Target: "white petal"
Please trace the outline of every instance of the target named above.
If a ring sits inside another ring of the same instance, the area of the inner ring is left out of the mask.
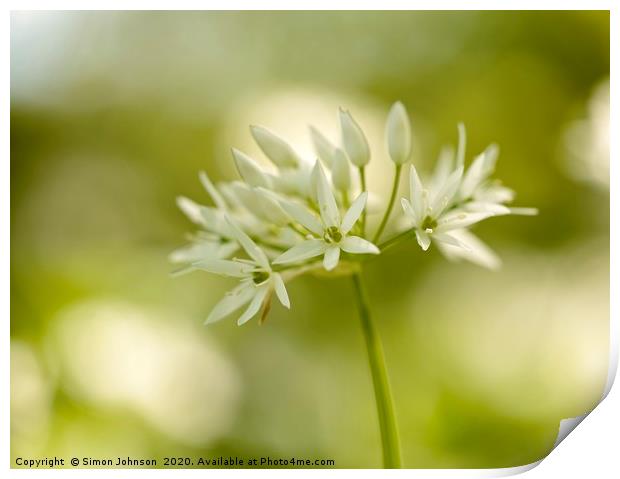
[[[454,211],[445,215],[438,220],[438,224],[434,231],[441,233],[455,229],[461,229],[493,216],[492,213],[483,212],[471,213],[460,211]]]
[[[506,215],[511,213],[511,209],[501,204],[496,203],[475,201],[472,201],[465,204],[463,208],[471,212],[485,212],[492,213],[495,215]]]
[[[281,304],[290,310],[290,302],[284,282],[280,274],[278,273],[273,273],[272,276],[274,287],[275,292]]]
[[[370,242],[362,238],[355,236],[346,236],[340,244],[341,249],[346,252],[354,254],[380,254],[380,251],[377,246]]]
[[[203,225],[207,230],[212,232],[225,238],[232,239],[233,237],[232,231],[226,219],[226,214],[224,211],[210,207],[201,207],[200,210],[203,220]]]
[[[224,260],[210,260],[206,260],[198,261],[192,264],[192,266],[198,269],[203,270],[208,272],[225,276],[236,277],[242,278],[247,276],[252,269],[252,267],[236,261]]]
[[[217,185],[219,189],[228,206],[229,205],[234,209],[242,206],[239,201],[232,187],[232,183],[221,183]],[[227,208],[222,208],[225,209]]]
[[[439,190],[433,192],[430,205],[429,204],[430,213],[436,218],[451,204],[452,200],[459,188],[463,172],[463,167],[461,166],[451,173],[444,184],[440,188]]]
[[[537,208],[525,207],[510,207],[509,209],[510,213],[515,215],[534,216],[538,215],[539,211]]]
[[[441,243],[445,244],[466,250],[469,250],[469,247],[462,242],[460,240],[449,233],[438,233],[436,232],[432,234],[432,238],[435,243]]]
[[[297,196],[303,198],[309,198],[311,195],[309,178],[311,169],[303,162],[299,167],[294,169],[288,168],[279,170],[278,175],[271,178],[274,185],[274,190],[288,195]]]
[[[430,237],[427,233],[422,231],[416,230],[416,237],[417,241],[420,246],[424,251],[428,250],[429,247],[431,242]]]
[[[368,196],[368,192],[362,192],[356,199],[346,212],[341,223],[340,228],[341,233],[345,235],[351,230],[361,215],[365,207]]]
[[[411,204],[410,201],[405,198],[401,198],[401,204],[404,211],[408,216],[410,216],[414,223],[417,225],[421,224],[422,220],[418,218],[418,216]]]
[[[320,162],[316,161],[310,173],[309,183],[310,189],[310,197],[315,204],[318,204],[318,184],[319,170],[317,164]]]
[[[459,192],[459,198],[464,200],[472,197],[476,191],[485,181],[493,173],[499,152],[499,148],[495,144],[491,144],[486,148],[484,152],[477,156],[465,173],[461,185]]]
[[[247,303],[254,297],[254,286],[251,284],[244,284],[241,286],[236,288],[225,295],[223,299],[218,302],[213,309],[204,323],[209,324],[221,320]]]
[[[321,236],[323,235],[323,227],[319,219],[304,206],[284,199],[279,199],[280,204],[286,213],[293,219],[315,234]]]
[[[485,173],[486,151],[477,156],[464,174],[460,188],[459,194],[461,199],[469,199],[475,190],[486,178],[484,174]]]
[[[474,198],[476,201],[480,201],[498,203],[508,203],[514,200],[515,194],[513,190],[504,186],[497,184],[493,184],[479,189],[474,193]]]
[[[492,143],[485,150],[485,156],[484,175],[488,178],[495,170],[496,165],[499,154],[499,145]]]
[[[259,265],[266,270],[270,270],[269,260],[265,254],[248,235],[244,232],[233,222],[231,218],[227,217],[228,223],[234,236],[249,256]]]
[[[235,164],[240,175],[247,184],[251,186],[258,186],[268,188],[272,187],[270,179],[261,168],[257,165],[255,161],[247,155],[233,147],[232,152]]]
[[[468,247],[468,249],[459,248],[440,243],[437,244],[438,248],[444,256],[450,260],[458,260],[463,259],[479,265],[494,270],[501,268],[501,259],[488,246],[472,233],[467,230],[455,230],[451,232],[451,236],[456,237],[460,242]]]
[[[239,181],[232,182],[232,189],[241,205],[260,220],[280,226],[286,225],[290,222],[289,218],[276,201],[271,196],[267,196],[263,193],[268,190],[261,188],[257,188],[251,187]]]
[[[241,326],[257,314],[261,307],[269,291],[269,286],[265,285],[261,285],[255,289],[254,296],[251,301],[248,307],[244,312],[237,322],[238,325]]]
[[[324,225],[329,226],[340,226],[340,214],[331,188],[323,170],[323,169],[318,161],[314,166],[316,177],[317,196],[320,212]]]
[[[226,203],[223,198],[210,180],[207,174],[202,170],[199,174],[199,178],[203,186],[207,192],[218,209],[226,210]]]
[[[184,196],[180,196],[176,198],[177,205],[186,216],[193,222],[200,225],[204,225],[205,222],[201,212],[202,206],[198,204],[192,200]]]
[[[255,191],[249,186],[247,184],[240,181],[231,182],[231,188],[241,206],[260,219],[265,219],[262,210],[256,197]]]
[[[277,198],[271,191],[264,188],[259,187],[254,189],[256,195],[256,199],[263,218],[272,223],[278,226],[284,226],[291,222],[290,221],[289,217],[278,203]]]
[[[325,252],[323,263],[324,268],[328,271],[332,270],[338,265],[340,254],[340,248],[337,246],[330,246]]]
[[[414,213],[413,218],[416,223],[421,223],[426,215],[426,209],[427,207],[422,184],[419,177],[416,169],[414,165],[411,165],[410,174],[410,204]]]
[[[464,163],[465,154],[466,148],[466,132],[465,127],[463,123],[459,123],[457,127],[458,129],[458,144],[456,158],[456,167],[463,167]]]
[[[455,153],[453,147],[448,145],[441,148],[433,173],[431,181],[431,189],[435,191],[442,185],[443,185],[454,168],[453,167],[454,157]]]
[[[211,259],[218,259],[227,258],[239,249],[238,243],[233,242],[220,243],[216,241],[202,241],[178,249],[172,252],[169,256],[169,260],[174,263],[190,263],[202,260]]]
[[[391,107],[386,124],[386,140],[390,157],[395,164],[403,164],[408,161],[411,153],[411,128],[407,112],[404,106],[401,102],[397,102]]]
[[[264,127],[258,126],[250,126],[251,133],[258,145],[267,157],[279,168],[294,168],[298,166],[300,161],[298,156],[288,143]]]
[[[342,137],[342,144],[351,162],[358,167],[364,167],[370,160],[370,151],[368,143],[362,130],[348,111],[340,109],[339,114]]]
[[[334,152],[336,148],[322,133],[312,126],[310,126],[310,131],[311,137],[315,152],[320,159],[330,168],[332,164]]]
[[[323,240],[317,239],[308,239],[281,254],[280,256],[273,261],[273,264],[280,264],[291,263],[301,261],[324,254],[327,245]]]
[[[197,271],[197,269],[191,265],[190,265],[178,269],[170,273],[170,276],[174,278],[179,277],[192,272]]]
[[[338,148],[334,150],[333,161],[331,166],[332,176],[332,180],[334,187],[340,191],[348,192],[351,185],[351,169],[349,161],[344,152]]]

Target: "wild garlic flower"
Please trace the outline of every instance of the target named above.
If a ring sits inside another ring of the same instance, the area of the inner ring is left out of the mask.
[[[361,193],[341,218],[335,198],[321,165],[317,162],[315,166],[316,184],[316,195],[318,199],[320,215],[320,220],[308,210],[283,201],[282,206],[290,215],[310,232],[306,240],[288,250],[274,260],[274,264],[284,264],[295,263],[322,255],[324,255],[323,266],[329,272],[338,266],[341,250],[351,254],[379,254],[380,250],[372,243],[360,237],[349,234],[358,220],[366,204],[368,194],[364,192]]]
[[[216,274],[240,279],[240,284],[231,291],[226,294],[224,298],[217,303],[207,318],[206,323],[212,323],[220,320],[249,303],[248,307],[237,321],[238,325],[242,325],[253,317],[262,309],[264,317],[269,311],[271,296],[274,291],[280,302],[285,308],[290,308],[290,303],[283,279],[279,273],[274,272],[265,253],[257,246],[255,242],[227,218],[228,224],[232,233],[250,259],[241,259],[233,258],[233,260],[207,259],[193,263],[194,268]]]
[[[424,188],[413,164],[410,170],[410,199],[402,198],[401,203],[404,211],[413,221],[417,241],[421,248],[426,251],[431,243],[431,237],[436,241],[461,247],[460,241],[450,234],[452,230],[461,229],[494,215],[489,212],[468,212],[460,208],[450,209],[453,199],[459,187],[463,171],[462,167],[458,168],[443,181],[432,185],[428,188]]]
[[[404,212],[412,220],[417,241],[421,248],[426,251],[434,239],[442,253],[450,259],[466,259],[493,269],[498,266],[498,261],[491,250],[472,234],[466,228],[493,216],[510,214],[537,215],[537,210],[533,208],[510,208],[504,204],[513,200],[514,194],[512,190],[488,179],[494,170],[498,154],[498,148],[494,145],[489,146],[485,151],[476,157],[465,173],[464,166],[466,135],[464,126],[459,124],[459,144],[455,156],[448,147],[442,151],[434,173],[426,188],[422,183],[415,167],[411,165],[409,187],[409,199],[402,198],[401,202]]]
[[[499,265],[499,258],[467,228],[492,216],[511,214],[537,214],[535,209],[507,207],[515,194],[490,178],[497,158],[497,146],[490,146],[465,169],[465,128],[459,124],[459,143],[455,154],[448,149],[443,149],[434,174],[423,184],[414,165],[409,169],[409,198],[400,199],[403,209],[412,226],[381,243],[381,237],[390,219],[397,196],[403,166],[411,160],[412,142],[410,122],[404,106],[399,102],[392,106],[386,122],[385,143],[394,168],[393,187],[377,227],[368,220],[365,168],[371,159],[371,150],[362,128],[348,111],[339,109],[341,141],[337,146],[316,129],[311,127],[311,135],[318,158],[304,159],[285,141],[264,127],[251,126],[251,134],[273,167],[265,169],[243,152],[233,148],[232,155],[242,181],[227,182],[214,185],[204,172],[199,177],[214,206],[202,206],[185,197],[177,198],[178,206],[200,230],[189,238],[193,243],[172,253],[170,260],[188,264],[180,273],[201,270],[238,280],[239,284],[214,306],[205,323],[214,323],[246,306],[237,322],[240,326],[260,313],[261,323],[268,313],[274,293],[285,309],[291,307],[285,283],[302,274],[324,270],[333,275],[339,270],[351,276],[365,339],[376,398],[385,468],[401,467],[398,431],[387,373],[377,330],[373,325],[361,275],[363,259],[384,252],[390,245],[415,238],[425,252],[433,242],[447,258],[468,260],[493,269]],[[231,257],[240,251],[248,258]]]
[[[204,171],[200,173],[200,180],[210,199],[212,206],[201,205],[183,196],[177,199],[178,206],[199,229],[189,237],[190,244],[171,253],[170,261],[186,264],[178,273],[202,270],[237,279],[241,283],[214,307],[206,322],[214,322],[249,304],[239,320],[241,325],[262,310],[262,318],[269,309],[270,299],[274,292],[284,307],[290,307],[284,283],[302,274],[319,271],[352,273],[359,270],[366,255],[377,255],[396,242],[415,238],[425,252],[433,242],[448,259],[464,259],[491,268],[499,266],[499,257],[468,230],[471,225],[493,216],[512,214],[535,214],[536,210],[529,208],[512,208],[506,205],[514,199],[514,192],[491,178],[498,155],[498,148],[493,144],[474,159],[469,167],[465,168],[465,128],[459,124],[459,140],[456,152],[444,148],[431,177],[423,183],[414,165],[409,170],[409,197],[401,200],[405,218],[409,218],[410,228],[381,243],[382,233],[391,220],[401,221],[391,212],[397,198],[401,170],[411,159],[413,142],[409,117],[403,104],[397,101],[390,110],[385,125],[385,153],[395,167],[391,196],[384,200],[366,191],[365,168],[371,159],[371,149],[361,126],[347,110],[339,109],[340,142],[332,142],[316,128],[310,126],[310,135],[317,156],[305,158],[283,139],[265,127],[251,125],[250,133],[270,164],[263,165],[234,147],[231,154],[241,179],[214,184]],[[244,253],[247,259],[232,257]]]

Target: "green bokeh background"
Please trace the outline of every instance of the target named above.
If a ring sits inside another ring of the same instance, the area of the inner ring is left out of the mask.
[[[475,231],[501,255],[505,264],[498,273],[447,261],[432,248],[426,255],[414,244],[403,245],[370,264],[364,275],[387,356],[406,467],[504,467],[526,464],[544,457],[554,444],[560,419],[580,415],[598,403],[607,374],[609,305],[609,231],[608,140],[609,12],[476,12],[15,12],[11,24],[11,458],[56,455],[64,457],[260,456],[334,459],[337,467],[380,467],[380,441],[364,347],[348,279],[300,278],[289,285],[292,311],[275,307],[263,327],[254,321],[239,329],[230,319],[207,328],[201,322],[231,283],[199,273],[172,280],[167,256],[193,228],[174,205],[177,194],[208,202],[196,175],[203,168],[216,180],[236,177],[228,149],[234,144],[259,157],[246,125],[263,123],[308,152],[307,124],[314,123],[335,140],[337,106],[347,106],[370,133],[373,152],[370,186],[385,198],[392,170],[380,134],[390,104],[400,98],[410,111],[416,141],[415,164],[428,171],[442,144],[455,141],[458,120],[468,126],[468,160],[492,141],[502,146],[497,175],[518,192],[517,204],[541,209],[538,217],[503,217],[484,222]]]

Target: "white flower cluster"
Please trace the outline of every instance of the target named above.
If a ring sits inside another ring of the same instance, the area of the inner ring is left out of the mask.
[[[240,325],[260,313],[261,321],[267,316],[274,293],[283,306],[290,308],[285,282],[300,274],[317,269],[347,271],[346,266],[356,265],[366,254],[376,255],[395,242],[415,237],[422,250],[427,250],[432,242],[450,259],[465,259],[494,269],[500,263],[494,253],[466,228],[491,216],[511,214],[536,214],[536,210],[529,208],[510,208],[506,206],[514,197],[513,191],[490,179],[498,154],[497,146],[492,145],[474,159],[465,170],[465,129],[459,124],[459,141],[456,153],[450,149],[443,149],[433,174],[426,184],[422,183],[414,166],[410,167],[409,198],[401,198],[402,207],[411,227],[382,244],[376,245],[390,216],[396,195],[401,169],[411,156],[411,130],[408,115],[403,105],[397,101],[388,115],[385,133],[388,153],[395,166],[394,189],[380,224],[370,242],[366,233],[367,199],[365,168],[371,157],[369,145],[361,128],[348,111],[340,110],[341,144],[337,147],[315,128],[309,128],[318,159],[310,161],[299,156],[289,144],[266,128],[255,126],[250,127],[252,136],[273,167],[269,172],[241,151],[233,149],[232,153],[241,180],[214,185],[204,171],[200,173],[200,180],[212,200],[213,206],[202,206],[185,197],[177,198],[178,207],[201,229],[190,238],[191,244],[170,254],[172,262],[187,264],[178,273],[200,270],[240,279],[240,284],[226,295],[213,309],[206,322],[215,322],[248,305],[238,321]],[[247,258],[235,257],[242,251]]]

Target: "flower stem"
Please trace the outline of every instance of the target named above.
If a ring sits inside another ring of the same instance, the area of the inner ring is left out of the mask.
[[[362,193],[368,190],[366,188],[366,183],[365,170],[363,166],[360,166],[359,169],[360,181],[361,191]],[[364,208],[362,212],[361,219],[362,238],[365,234],[366,218],[366,208]]]
[[[386,211],[371,243],[376,243],[380,238],[388,221],[390,215],[392,211],[398,190],[402,168],[402,164],[396,164],[395,167],[395,172],[393,184],[391,194]]]
[[[361,324],[367,348],[369,363],[373,384],[382,442],[384,468],[401,468],[401,455],[398,431],[395,418],[393,402],[381,342],[374,324],[371,318],[367,299],[364,290],[360,273],[355,273],[352,277]]]
[[[389,248],[397,244],[408,236],[412,236],[415,232],[415,228],[411,228],[402,232],[380,244],[378,246],[382,253]]]

